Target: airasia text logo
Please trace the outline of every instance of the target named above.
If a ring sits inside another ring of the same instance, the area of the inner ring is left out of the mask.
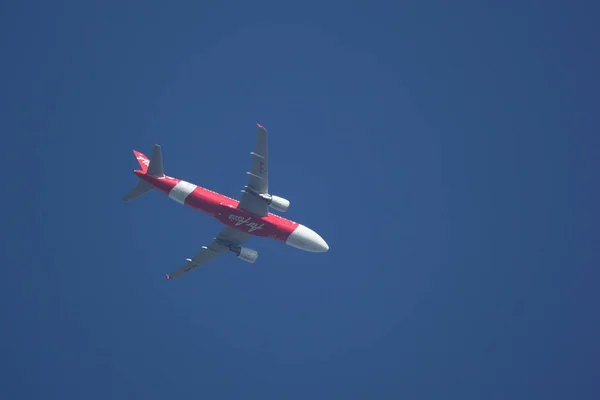
[[[230,214],[228,218],[230,221],[234,221],[235,222],[235,226],[241,226],[243,225],[248,227],[248,232],[252,232],[258,230],[263,229],[264,223],[260,224],[254,221],[253,222],[251,217],[245,217],[232,214]]]

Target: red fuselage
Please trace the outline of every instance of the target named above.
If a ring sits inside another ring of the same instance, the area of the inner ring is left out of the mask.
[[[262,217],[238,208],[239,201],[207,189],[182,180],[167,176],[157,177],[146,174],[142,171],[136,170],[135,174],[141,179],[149,183],[155,188],[180,203],[210,215],[225,225],[255,236],[270,238],[286,242],[292,233],[298,228],[299,224],[295,222],[271,213]]]

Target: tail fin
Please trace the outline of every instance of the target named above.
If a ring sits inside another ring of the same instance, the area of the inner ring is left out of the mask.
[[[155,176],[160,177],[164,176],[161,146],[156,144],[155,143],[150,159],[140,152],[133,150],[133,152],[136,157],[141,168],[143,173]]]
[[[150,160],[142,153],[135,150],[133,150],[133,152],[144,174],[147,173],[149,164],[150,164]]]
[[[133,152],[141,168],[141,171],[146,174],[158,177],[164,177],[161,146],[155,144],[150,159],[149,159],[142,153],[134,150]],[[132,189],[123,197],[123,201],[128,201],[136,198],[149,192],[154,188],[151,184],[141,179],[136,186]]]

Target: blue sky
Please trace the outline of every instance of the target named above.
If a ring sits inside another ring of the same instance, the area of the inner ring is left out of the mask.
[[[598,222],[598,95],[597,6],[591,2],[375,2],[239,2],[77,1],[4,1],[0,6],[1,75],[0,120],[3,141],[2,280],[0,284],[0,396],[4,399],[241,399],[402,399],[597,399],[600,348]],[[316,230],[332,247],[327,254],[310,254],[267,240],[255,239],[249,244],[261,254],[254,266],[226,256],[178,281],[166,281],[164,277],[218,233],[219,222],[154,193],[127,204],[120,199],[135,183],[133,148],[148,153],[155,142],[162,145],[166,173],[235,197],[244,186],[259,120],[270,133],[270,185],[273,193],[292,200],[287,216]]]

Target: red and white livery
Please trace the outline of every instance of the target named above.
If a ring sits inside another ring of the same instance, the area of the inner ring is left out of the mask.
[[[259,255],[255,250],[241,246],[254,236],[270,238],[283,242],[299,249],[311,252],[327,252],[330,246],[317,233],[303,225],[269,212],[269,208],[286,213],[290,203],[287,199],[269,194],[268,188],[268,142],[267,131],[258,123],[258,135],[254,151],[250,153],[253,159],[251,171],[247,172],[249,181],[242,191],[241,201],[236,200],[194,184],[164,174],[161,147],[155,144],[150,158],[137,151],[133,151],[141,169],[133,171],[140,180],[134,188],[124,196],[123,201],[129,201],[153,190],[161,191],[177,202],[213,216],[225,226],[209,245],[203,246],[199,252],[173,273],[166,275],[168,279],[179,277],[230,251],[243,260],[254,264]]]

